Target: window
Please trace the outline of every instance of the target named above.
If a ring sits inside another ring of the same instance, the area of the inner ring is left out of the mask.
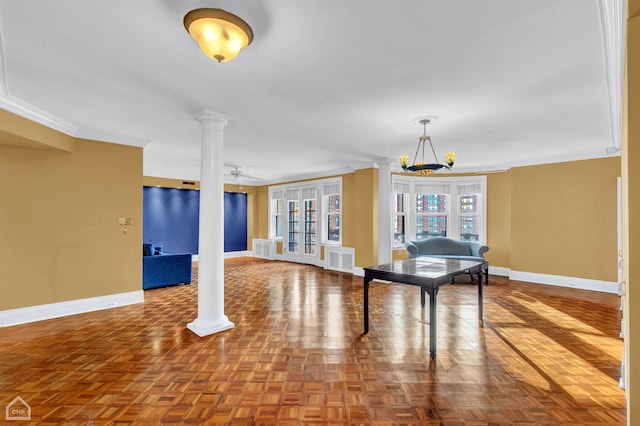
[[[284,209],[284,200],[279,199],[274,200],[274,207],[275,229],[275,238],[282,238],[284,215],[283,217]]]
[[[393,244],[396,246],[405,244],[406,225],[405,217],[407,209],[409,193],[410,189],[408,184],[400,182],[394,183],[393,218]]]
[[[485,196],[486,177],[431,178],[399,176],[393,175],[393,246],[398,247],[403,246],[405,241],[422,240],[437,236],[448,237],[462,240],[483,241],[485,233],[485,213],[483,200]]]
[[[270,202],[269,207],[270,211],[269,232],[269,239],[282,239],[283,235],[285,210],[284,212],[285,201],[283,198],[283,190],[270,188]]]
[[[323,183],[322,188],[323,200],[322,198],[324,220],[322,226],[323,231],[322,242],[326,244],[340,245],[341,241],[341,180],[330,180]]]
[[[326,241],[340,241],[340,195],[330,195],[326,197],[327,201],[327,226]]]
[[[319,244],[340,245],[342,234],[342,178],[333,178],[306,182],[302,185],[289,185],[273,186],[269,188],[269,239],[282,239],[285,248],[290,252],[299,252],[312,255],[319,253]]]
[[[460,240],[469,241],[480,241],[481,226],[482,192],[480,184],[458,184],[459,208],[459,220]]]

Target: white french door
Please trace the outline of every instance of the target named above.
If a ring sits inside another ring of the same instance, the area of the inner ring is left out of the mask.
[[[287,231],[283,237],[283,254],[284,260],[317,265],[320,261],[320,245],[316,230],[320,229],[318,221],[319,216],[316,210],[319,204],[318,199],[317,188],[314,186],[292,187],[287,188],[285,193],[286,203],[285,228]]]

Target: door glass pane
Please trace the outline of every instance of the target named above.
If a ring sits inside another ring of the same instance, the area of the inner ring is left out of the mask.
[[[316,254],[316,247],[315,240],[316,234],[315,229],[316,225],[316,221],[315,200],[310,199],[308,200],[304,200],[304,254]]]
[[[299,243],[299,202],[296,200],[289,200],[288,203],[288,252],[297,252]]]

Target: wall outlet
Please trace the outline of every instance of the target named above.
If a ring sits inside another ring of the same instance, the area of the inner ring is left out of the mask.
[[[120,217],[119,220],[119,225],[124,226],[131,226],[132,222],[132,219],[130,218],[124,217]]]
[[[112,302],[108,302],[106,306],[108,307],[112,307],[116,306],[116,305],[115,301],[110,301]]]

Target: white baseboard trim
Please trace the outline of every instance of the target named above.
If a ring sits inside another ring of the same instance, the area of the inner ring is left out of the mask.
[[[527,272],[517,271],[510,271],[509,275],[509,279],[513,280],[531,282],[531,283],[551,285],[572,288],[617,294],[618,290],[618,284],[614,282],[580,278]]]
[[[490,266],[489,267],[489,274],[492,275],[502,276],[509,277],[510,273],[510,268]]]
[[[364,268],[355,266],[353,268],[353,275],[358,276],[364,277]]]
[[[232,252],[225,252],[224,254],[224,258],[226,259],[230,258],[247,257],[253,257],[254,255],[252,251],[236,251]]]
[[[144,292],[140,290],[138,291],[81,299],[9,310],[0,311],[0,327],[5,327],[45,320],[78,314],[120,307],[144,302]]]

